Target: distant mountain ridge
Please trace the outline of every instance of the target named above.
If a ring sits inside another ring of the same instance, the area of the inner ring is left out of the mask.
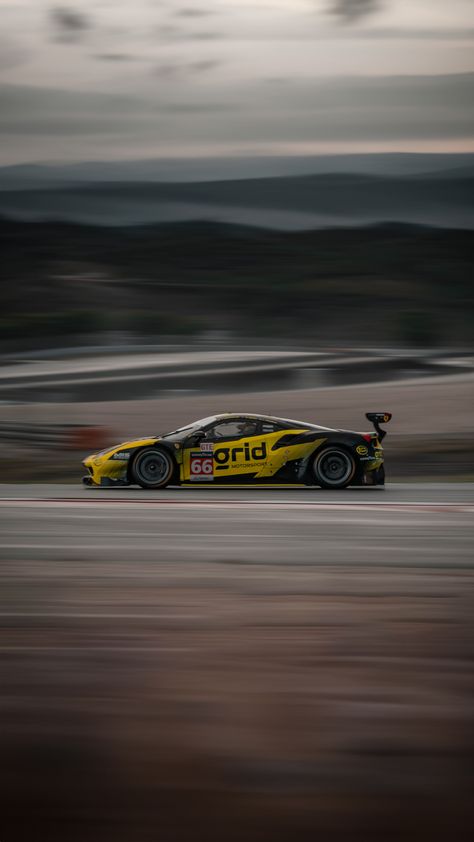
[[[381,153],[377,154],[350,154],[307,156],[254,156],[222,158],[176,158],[112,161],[88,161],[73,163],[29,163],[0,167],[0,190],[45,188],[87,182],[132,181],[185,182],[248,179],[267,177],[310,175],[347,172],[358,174],[389,176],[420,176],[465,169],[474,170],[474,153]]]
[[[51,219],[98,225],[129,225],[204,220],[285,230],[317,229],[326,227],[367,225],[387,221],[452,228],[474,228],[474,165],[466,164],[459,169],[439,170],[429,174],[391,175],[333,172],[308,175],[304,174],[273,177],[181,182],[161,181],[102,181],[19,189],[0,190],[0,214],[13,218],[33,221]]]

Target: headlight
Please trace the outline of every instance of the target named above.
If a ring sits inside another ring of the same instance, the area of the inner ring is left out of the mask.
[[[113,453],[115,448],[107,448],[94,455],[93,460],[95,466],[100,466],[103,460],[107,458],[109,455]]]

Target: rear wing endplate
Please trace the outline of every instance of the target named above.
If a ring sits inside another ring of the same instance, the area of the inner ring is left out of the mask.
[[[386,435],[386,431],[380,428],[380,424],[384,424],[389,422],[392,418],[392,414],[387,412],[366,412],[366,418],[373,423],[375,429],[381,441]]]

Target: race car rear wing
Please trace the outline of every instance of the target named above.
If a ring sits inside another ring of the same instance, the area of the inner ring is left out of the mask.
[[[386,435],[386,431],[380,428],[380,424],[384,423],[388,423],[392,418],[392,414],[387,412],[366,412],[366,418],[373,423],[375,429],[381,442]]]

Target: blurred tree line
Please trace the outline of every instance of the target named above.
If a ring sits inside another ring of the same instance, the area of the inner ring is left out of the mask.
[[[473,341],[472,237],[469,231],[392,224],[355,228],[284,232],[213,223],[189,223],[120,228],[86,226],[61,223],[26,223],[2,219],[0,225],[2,311],[0,329],[2,338],[87,334],[110,330],[127,330],[144,336],[191,335],[210,329],[229,330],[242,335],[310,337],[317,341],[398,342],[414,346]]]

